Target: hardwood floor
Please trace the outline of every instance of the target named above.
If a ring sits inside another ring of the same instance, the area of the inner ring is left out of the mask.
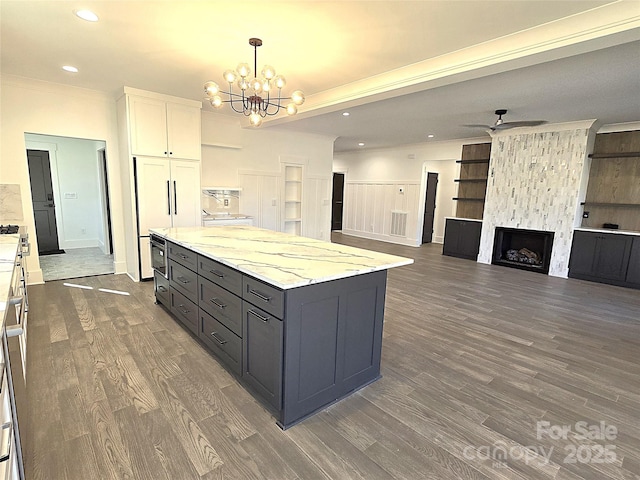
[[[274,418],[194,338],[153,301],[152,283],[134,283],[124,275],[91,277],[74,281],[94,288],[90,290],[67,287],[60,281],[31,287],[27,383],[31,423],[24,428],[27,479],[311,479],[640,479],[640,291],[565,279],[443,256],[441,244],[410,248],[334,234],[334,241],[415,258],[415,264],[389,271],[382,360],[382,379],[285,432],[276,427]],[[579,439],[579,426],[601,426],[618,429],[606,439]],[[127,291],[130,296],[101,292],[98,288]],[[563,439],[560,430],[565,425],[572,429]]]

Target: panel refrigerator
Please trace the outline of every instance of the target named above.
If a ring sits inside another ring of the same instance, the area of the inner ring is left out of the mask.
[[[138,251],[140,279],[149,279],[153,277],[150,248],[149,228],[161,228],[199,226],[201,222],[200,201],[201,197],[200,180],[200,162],[196,161],[151,157],[134,157],[134,167],[136,187],[136,207],[138,223]]]

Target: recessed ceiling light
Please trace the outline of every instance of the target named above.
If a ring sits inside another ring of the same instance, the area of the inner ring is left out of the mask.
[[[359,145],[358,146],[362,147],[366,144],[362,142],[361,142],[357,144]]]
[[[350,114],[349,112],[343,112],[342,115],[346,117],[347,116],[351,115]]]
[[[429,134],[428,133],[427,138],[433,138],[436,136],[433,134]]]
[[[78,69],[76,67],[68,65],[66,65],[62,67],[62,69],[68,72],[75,73],[79,72],[78,71]]]
[[[97,22],[98,20],[98,16],[93,12],[89,10],[83,9],[82,10],[78,10],[74,11],[75,15],[84,20],[91,22]]]

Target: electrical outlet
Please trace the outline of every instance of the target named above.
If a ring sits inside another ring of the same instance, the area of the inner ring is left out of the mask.
[[[86,229],[84,228],[82,228],[81,231],[82,234],[86,234]]]
[[[229,199],[224,199],[224,206],[229,206]]]

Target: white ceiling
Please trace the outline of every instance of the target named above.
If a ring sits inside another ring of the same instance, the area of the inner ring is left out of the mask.
[[[539,119],[558,122],[597,118],[605,124],[640,121],[640,4],[637,0],[607,1],[556,0],[518,1],[313,1],[60,1],[0,0],[0,66],[2,74],[28,77],[116,94],[123,85],[203,101],[202,84],[209,79],[222,83],[222,72],[242,61],[252,63],[253,53],[247,39],[260,36],[265,43],[258,51],[258,68],[268,62],[288,78],[287,90],[302,89],[308,97],[298,116],[262,125],[336,136],[335,151],[355,150],[360,140],[368,149],[423,142],[430,132],[438,140],[484,136],[484,131],[459,127],[468,123],[493,123],[495,108],[508,108],[507,121]],[[90,8],[101,18],[96,24],[83,21],[73,14],[74,9]],[[60,70],[67,63],[81,69],[75,75]],[[348,108],[351,114],[347,119],[340,114]],[[509,56],[495,52],[512,51]]]

